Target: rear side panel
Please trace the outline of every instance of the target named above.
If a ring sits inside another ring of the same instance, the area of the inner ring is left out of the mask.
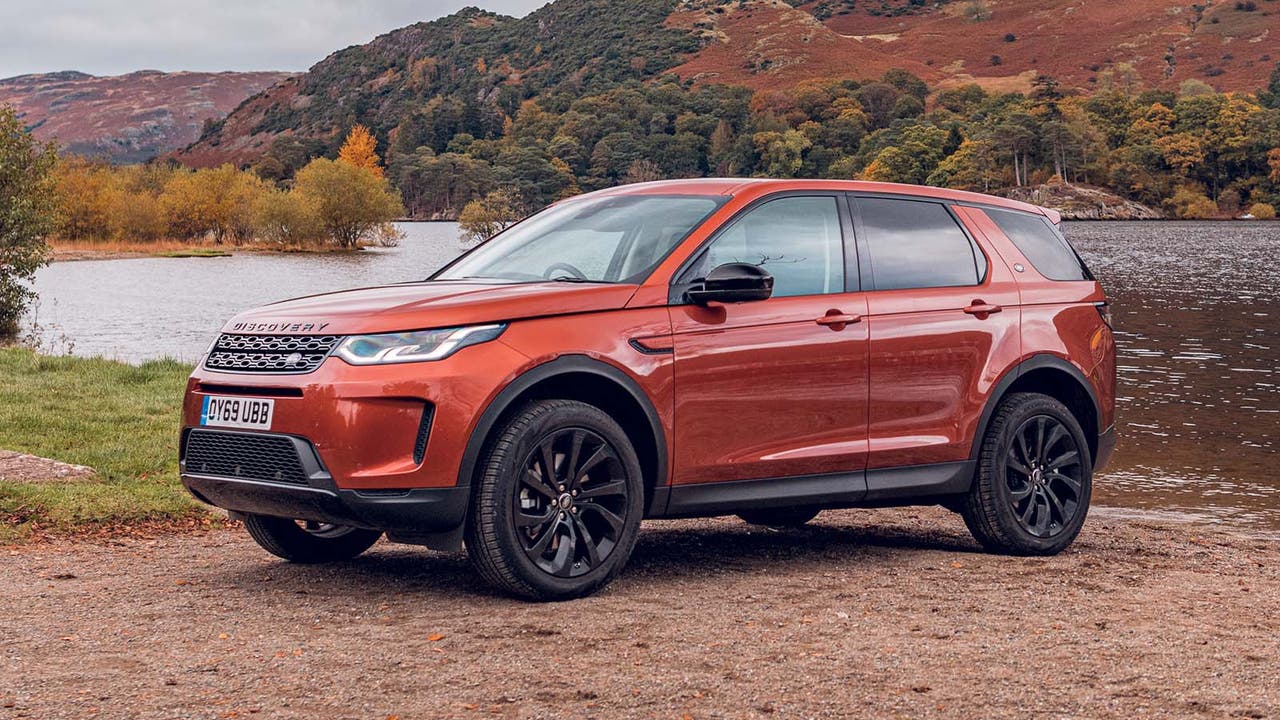
[[[1092,386],[1100,408],[1099,430],[1104,431],[1114,425],[1115,389],[1115,347],[1112,332],[1102,320],[1096,305],[1107,300],[1102,286],[1095,280],[1069,281],[1050,280],[1042,275],[1034,265],[980,208],[963,208],[973,225],[1006,260],[1011,267],[1022,267],[1020,272],[1015,270],[1022,300],[1022,359],[1047,353],[1067,361],[1087,377]]]

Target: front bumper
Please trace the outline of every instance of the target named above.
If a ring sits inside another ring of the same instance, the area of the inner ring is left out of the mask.
[[[403,534],[439,533],[452,530],[462,524],[468,500],[468,487],[385,490],[340,489],[309,441],[300,437],[270,433],[197,429],[183,433],[180,472],[183,484],[198,500],[234,512],[323,522]],[[209,442],[220,443],[220,452],[210,453]],[[264,467],[281,470],[274,475]],[[262,443],[270,443],[271,449],[263,448]]]
[[[292,486],[260,481],[203,476],[183,473],[183,485],[200,501],[234,512],[306,520],[384,531],[394,535],[446,532],[458,528],[464,520],[468,499],[468,487],[424,488],[401,491],[394,494],[302,486]]]

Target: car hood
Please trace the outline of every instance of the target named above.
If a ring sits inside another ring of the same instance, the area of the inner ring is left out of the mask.
[[[600,311],[623,308],[636,290],[636,285],[584,284],[558,282],[512,283],[450,281],[430,281],[350,290],[283,301],[239,314],[223,326],[223,332],[267,334],[333,334],[342,335],[393,332],[499,322],[526,318]]]

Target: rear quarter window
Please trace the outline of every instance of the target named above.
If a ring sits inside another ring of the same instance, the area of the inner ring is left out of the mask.
[[[1048,279],[1060,281],[1093,280],[1093,276],[1083,261],[1065,239],[1044,217],[1022,212],[985,209],[986,213],[1040,273]]]

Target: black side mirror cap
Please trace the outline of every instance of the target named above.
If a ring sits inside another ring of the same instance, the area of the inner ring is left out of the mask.
[[[714,268],[701,282],[687,291],[687,296],[690,301],[699,305],[706,305],[712,302],[727,303],[736,303],[767,300],[773,295],[774,277],[760,266],[747,263],[727,263]]]

